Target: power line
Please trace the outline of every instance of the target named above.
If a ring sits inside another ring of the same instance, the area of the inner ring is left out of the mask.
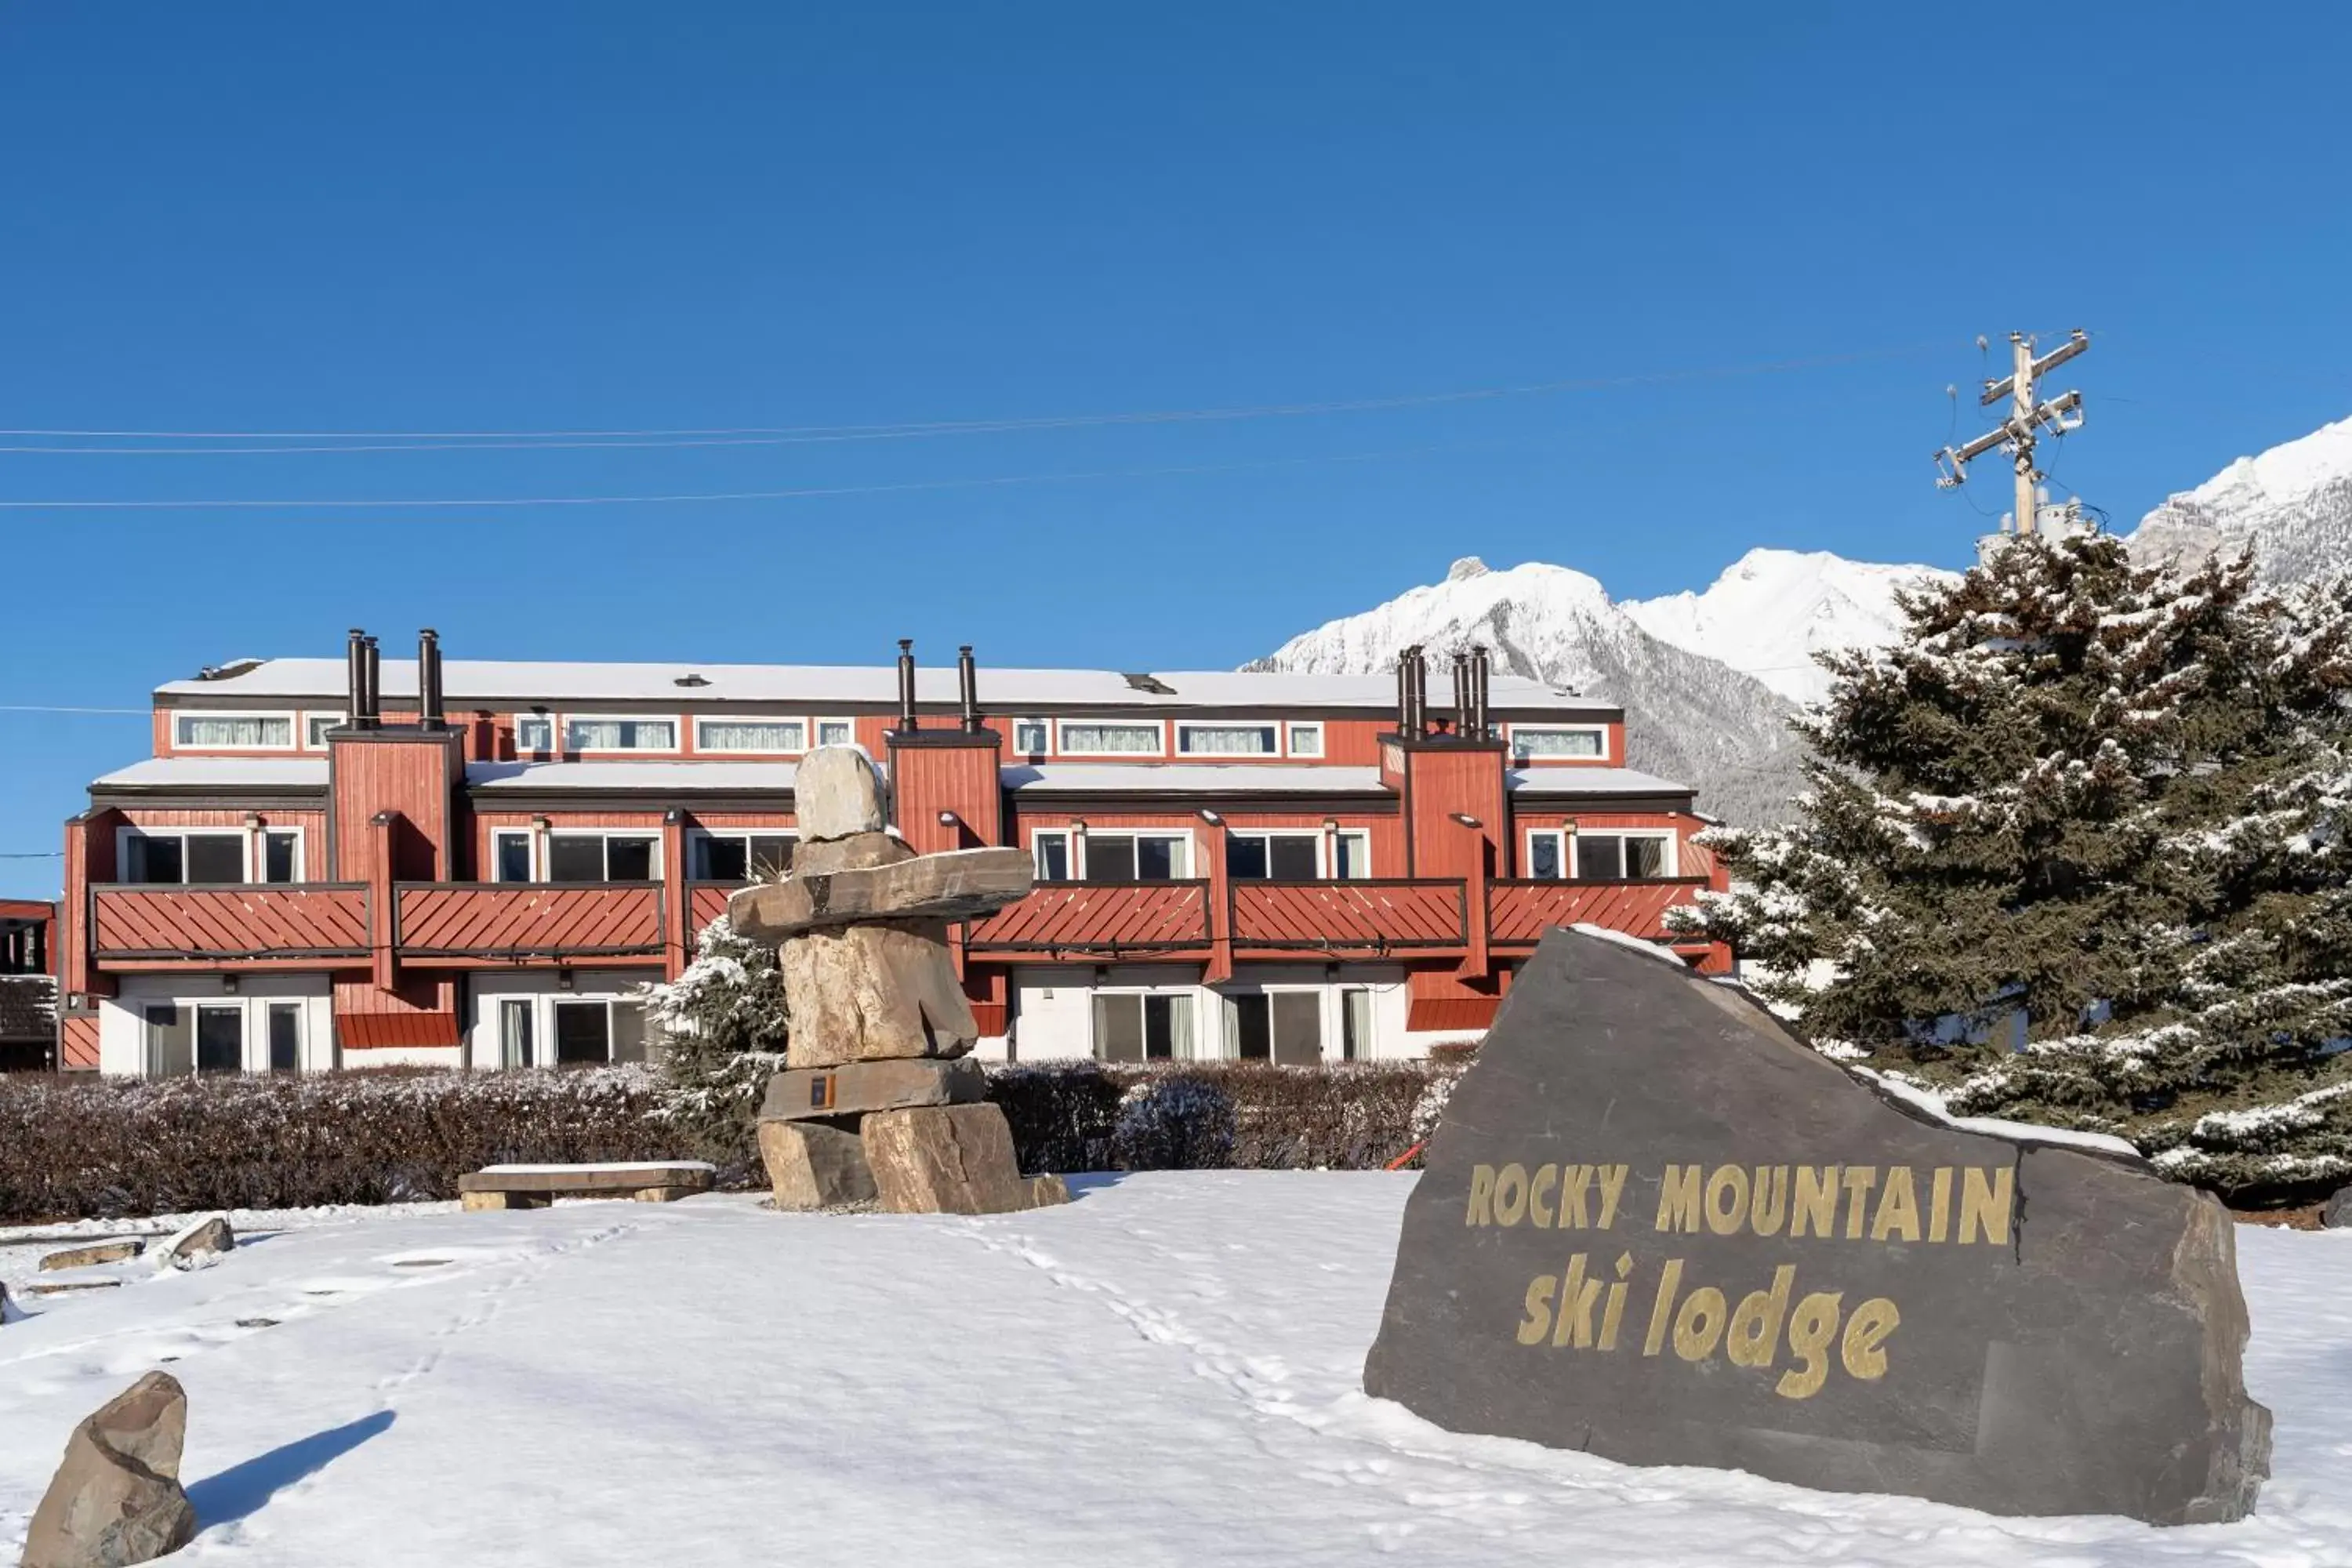
[[[262,440],[382,444],[205,447],[0,446],[0,453],[90,456],[315,455],[450,450],[614,449],[786,445],[884,440],[1116,426],[1237,421],[1391,410],[1631,386],[1798,372],[1935,352],[1941,344],[1917,343],[1843,354],[1602,377],[1587,377],[1372,398],[1017,418],[811,426],[478,431],[228,431],[0,428],[0,437],[84,440]]]
[[[1113,479],[1192,476],[1262,470],[1329,463],[1357,463],[1467,451],[1550,448],[1561,443],[1554,440],[1496,440],[1435,444],[1370,451],[1236,462],[1054,472],[760,490],[616,495],[467,498],[258,499],[191,500],[168,499],[0,500],[0,510],[284,510],[509,509],[647,504],[674,505],[793,500],[1088,481]]]
[[[47,713],[59,714],[151,716],[152,709],[133,709],[41,705],[0,704],[0,712]]]

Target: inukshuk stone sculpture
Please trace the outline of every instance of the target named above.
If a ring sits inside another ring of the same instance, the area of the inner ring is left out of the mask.
[[[770,1081],[758,1130],[777,1208],[811,1209],[876,1201],[889,1213],[994,1213],[1066,1201],[1059,1177],[1022,1178],[1004,1115],[984,1100],[984,1074],[967,1056],[979,1037],[975,1018],[955,972],[947,940],[948,922],[993,911],[1027,895],[1034,879],[1030,858],[1017,848],[990,848],[922,856],[886,831],[882,785],[871,761],[856,747],[825,747],[806,755],[794,782],[800,842],[789,879],[740,889],[730,900],[729,921],[743,936],[776,943],[791,1019],[785,1068]]]

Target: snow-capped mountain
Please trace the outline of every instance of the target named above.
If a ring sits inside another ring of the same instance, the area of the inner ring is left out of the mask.
[[[1957,574],[1921,565],[1888,565],[1848,561],[1831,552],[1759,548],[1751,550],[1705,590],[1622,603],[1620,609],[1648,634],[1687,651],[1717,659],[1797,702],[1816,702],[1829,692],[1830,679],[1811,657],[1817,652],[1887,645],[1899,637],[1905,622],[1895,601],[1896,592],[1957,582]]]
[[[1415,643],[1445,654],[1475,642],[1491,648],[1497,668],[1620,703],[1627,709],[1629,765],[1696,785],[1701,809],[1743,823],[1780,820],[1800,784],[1801,747],[1787,726],[1795,705],[1759,681],[1652,635],[1612,600],[1597,580],[1565,567],[1532,563],[1498,572],[1472,557],[1454,563],[1444,582],[1416,588],[1384,605],[1301,635],[1248,668],[1363,674],[1391,668],[1399,651]]]
[[[2298,582],[2352,569],[2352,419],[2346,419],[2251,458],[2241,458],[2202,486],[2170,497],[2148,514],[2127,542],[2137,555],[2151,561],[2195,560],[2217,549],[2233,551],[2252,542],[2262,574],[2271,582]]]

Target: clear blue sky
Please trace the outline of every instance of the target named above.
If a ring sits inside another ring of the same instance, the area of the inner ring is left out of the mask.
[[[2098,346],[2072,370],[2091,408],[2056,477],[2123,522],[2234,458],[2352,413],[2350,12],[2337,6],[1494,5],[216,5],[0,7],[0,424],[27,429],[450,432],[858,426],[1364,400],[1590,378],[1657,377],[1627,385],[1341,413],[756,447],[191,457],[0,453],[0,499],[460,499],[836,489],[863,493],[723,503],[411,510],[0,511],[0,703],[141,708],[152,686],[236,655],[334,654],[351,624],[401,642],[431,623],[458,657],[874,661],[907,634],[935,658],[971,639],[989,662],[1225,667],[1441,573],[1454,555],[1571,563],[1627,597],[1697,585],[1759,542],[1961,564],[1981,520],[1930,484],[1929,454],[1953,428],[1945,387],[1979,375],[1975,334],[2089,326]],[[144,753],[137,719],[0,712],[0,852],[51,851],[89,777]],[[8,859],[0,893],[53,892],[57,861]],[[1678,375],[1790,361],[1841,361],[1769,374]],[[887,487],[1062,474],[1105,476],[992,486]]]

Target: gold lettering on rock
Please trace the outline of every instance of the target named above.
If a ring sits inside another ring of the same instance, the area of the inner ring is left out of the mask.
[[[1495,1172],[1489,1164],[1475,1164],[1472,1172],[1465,1220],[1465,1226],[1481,1226],[1491,1225],[1491,1200]]]
[[[1672,1258],[1664,1265],[1643,1345],[1643,1355],[1653,1358],[1659,1354],[1664,1345],[1684,1267],[1683,1259]]]
[[[1701,1362],[1712,1354],[1724,1331],[1727,1310],[1726,1300],[1722,1290],[1711,1286],[1699,1288],[1685,1299],[1675,1318],[1674,1342],[1676,1354],[1686,1362]]]
[[[1848,1200],[1844,1235],[1847,1240],[1860,1239],[1864,1234],[1864,1208],[1868,1194],[1876,1181],[1876,1168],[1872,1166],[1852,1166],[1844,1168],[1843,1184]]]
[[[1531,1224],[1538,1227],[1551,1227],[1554,1223],[1554,1215],[1546,1195],[1558,1183],[1559,1173],[1559,1165],[1548,1163],[1538,1168],[1534,1174],[1528,1199],[1528,1215]]]
[[[1827,1238],[1833,1233],[1840,1179],[1840,1166],[1796,1167],[1794,1211],[1788,1232],[1792,1239],[1805,1237],[1809,1224],[1813,1236]]]
[[[1787,1214],[1790,1179],[1790,1166],[1759,1167],[1755,1170],[1750,1199],[1749,1226],[1755,1235],[1769,1237],[1779,1234]]]
[[[1748,1198],[1748,1174],[1745,1169],[1738,1164],[1717,1167],[1708,1179],[1706,1191],[1706,1216],[1709,1229],[1718,1237],[1738,1233],[1745,1220]]]
[[[1661,1183],[1655,1229],[1664,1232],[1678,1231],[1695,1233],[1700,1229],[1701,1192],[1704,1171],[1700,1165],[1668,1164]]]
[[[1629,1289],[1628,1278],[1634,1264],[1630,1252],[1620,1256],[1614,1266],[1617,1280],[1609,1286],[1599,1341],[1599,1349],[1612,1352],[1616,1348],[1625,1301]]]
[[[1789,1347],[1800,1364],[1781,1375],[1774,1388],[1783,1398],[1801,1399],[1811,1397],[1825,1384],[1830,1366],[1829,1347],[1837,1337],[1842,1300],[1841,1292],[1815,1292],[1801,1299],[1790,1322]]]
[[[1887,1363],[1883,1343],[1900,1323],[1900,1312],[1892,1300],[1874,1298],[1860,1303],[1848,1321],[1842,1345],[1842,1362],[1848,1374],[1861,1381],[1875,1381],[1885,1373]]]
[[[1559,1226],[1564,1227],[1587,1228],[1589,1224],[1586,1200],[1592,1175],[1592,1167],[1587,1164],[1575,1164],[1565,1167],[1562,1177]]]
[[[1600,1228],[1612,1229],[1630,1168],[1626,1164],[1619,1163],[1598,1167],[1601,1187],[1601,1212],[1598,1223]]]
[[[1580,1349],[1590,1347],[1594,1342],[1593,1311],[1601,1289],[1601,1281],[1586,1276],[1587,1255],[1579,1253],[1572,1256],[1562,1285],[1551,1342],[1554,1348],[1570,1345]]]
[[[1504,1227],[1515,1226],[1524,1215],[1527,1196],[1528,1178],[1525,1167],[1516,1162],[1501,1166],[1495,1178],[1493,1205],[1496,1223]]]
[[[1958,1242],[1965,1245],[1976,1239],[1980,1229],[1986,1242],[2001,1246],[2009,1245],[2010,1221],[2013,1200],[2013,1168],[1999,1167],[1989,1182],[1982,1167],[1967,1167],[1963,1173]]]
[[[1517,1331],[1517,1343],[1531,1347],[1541,1342],[1550,1324],[1550,1299],[1558,1282],[1557,1276],[1545,1275],[1537,1277],[1528,1283],[1523,1300],[1525,1316]]]
[[[1871,1239],[1881,1243],[1896,1237],[1908,1243],[1920,1240],[1920,1226],[1912,1171],[1908,1166],[1889,1167],[1871,1230]]]
[[[1770,1289],[1750,1292],[1731,1313],[1727,1332],[1726,1353],[1732,1364],[1769,1370],[1775,1361],[1777,1342],[1796,1273],[1793,1264],[1776,1267]]]

